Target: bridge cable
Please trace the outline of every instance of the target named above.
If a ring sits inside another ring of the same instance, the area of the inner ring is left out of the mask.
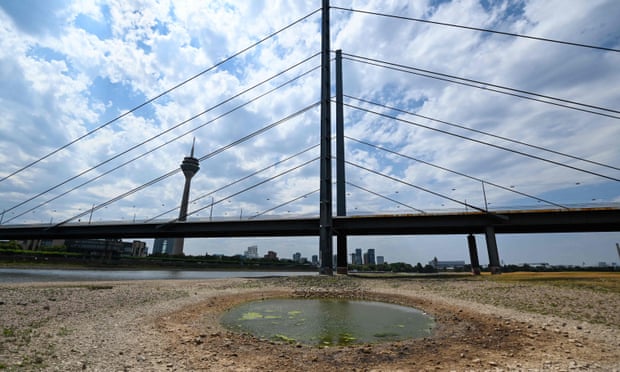
[[[543,147],[501,136],[493,134],[492,133],[476,129],[434,118],[418,114],[383,104],[345,94],[344,97],[356,100],[378,106],[395,111],[437,122],[450,126],[485,135],[510,142],[521,145],[548,152],[595,165],[608,168],[615,170],[620,170],[620,168],[614,166],[583,158]]]
[[[49,203],[115,171],[179,139],[236,111],[248,105],[301,78],[320,68],[320,65],[309,70],[241,104],[210,120],[165,142],[142,154],[129,160],[124,162],[117,166],[71,189],[41,203],[11,218],[8,222]],[[169,131],[167,130],[115,156],[83,172],[20,203],[6,210],[10,211],[35,199],[77,178],[102,165],[142,145],[147,143]],[[170,129],[170,130],[178,127],[197,117],[197,115],[180,123]],[[255,85],[234,96],[233,98],[237,97],[254,88],[259,85]],[[213,108],[219,106],[232,99],[231,98],[212,107]]]
[[[381,113],[349,104],[344,103],[345,106],[380,116],[390,119],[399,121],[410,125],[419,127],[445,134],[492,147],[517,154],[527,157],[574,170],[614,181],[620,182],[620,179],[584,169],[541,157],[505,147],[480,140],[468,137],[440,129],[431,127],[421,124],[386,114]]]
[[[458,200],[448,196],[431,190],[408,182],[402,180],[397,178],[374,170],[352,162],[345,160],[345,163],[366,171],[383,177],[391,180],[422,191],[456,203],[479,211],[484,213],[493,214],[486,209],[472,205],[466,202]]]
[[[248,217],[248,219],[253,219],[260,216],[277,209],[301,199],[305,198],[311,195],[320,191],[320,189],[317,189],[312,191],[295,198],[271,208],[264,211]]]
[[[264,184],[298,169],[299,169],[307,165],[320,159],[320,157],[315,157],[296,166],[288,169],[280,173],[268,178],[234,193],[227,196],[215,202],[200,208],[194,210],[190,212],[186,215],[188,216],[195,214],[203,210],[225,201],[241,194]],[[174,223],[178,221],[178,217],[161,225],[162,227],[166,225]]]
[[[367,64],[392,70],[443,81],[506,95],[534,101],[574,110],[616,119],[620,119],[620,116],[605,113],[568,105],[558,102],[570,103],[577,106],[593,108],[602,111],[620,114],[620,111],[612,109],[573,101],[513,88],[503,86],[485,82],[427,70],[380,60],[343,53],[346,57],[343,58],[350,61]],[[560,101],[554,102],[534,97],[539,97],[551,100]],[[524,95],[523,94],[531,95],[532,97]],[[508,91],[500,90],[501,88]]]
[[[91,130],[77,138],[34,161],[20,168],[6,176],[0,178],[0,183],[63,150],[113,123],[146,106],[186,84],[211,71],[235,58],[266,41],[272,38],[295,25],[304,21],[322,9],[319,8],[285,26],[228,57],[227,57],[208,68],[201,71],[187,79],[162,92],[116,117]]]
[[[319,146],[319,144],[315,145],[307,148],[290,156],[280,160],[265,167],[249,174],[234,181],[207,193],[193,199],[188,202],[193,203],[212,195],[216,193],[250,178],[259,174],[269,169],[288,161],[309,151]],[[177,206],[166,211],[145,221],[145,222],[149,222],[176,210],[180,209],[180,206]]]
[[[79,218],[91,213],[124,198],[165,179],[177,173],[181,172],[181,168],[177,168],[144,184],[117,196],[86,211],[71,217],[51,227],[51,228],[63,225],[77,218]],[[320,101],[308,106],[273,123],[247,135],[236,141],[200,158],[199,161],[202,161],[226,150],[250,139],[286,122],[291,119],[298,116],[319,105]]]
[[[364,14],[391,18],[430,24],[443,26],[477,31],[515,37],[560,44],[598,50],[616,52],[620,52],[620,49],[611,48],[580,43],[559,40],[514,33],[476,27],[468,26],[445,22],[433,21],[424,19],[401,16],[376,12],[349,8],[344,8],[335,6],[331,6],[330,8],[340,10]]]
[[[361,140],[346,136],[344,137],[348,139],[364,145],[396,155],[404,158],[422,163],[426,165],[464,177],[496,187],[508,191],[551,205],[564,209],[570,209],[569,207],[550,201],[504,186],[479,178],[460,172],[441,166],[429,162],[380,146],[375,145]]]
[[[381,194],[368,189],[358,185],[352,183],[348,181],[344,182],[349,185],[362,190],[366,192],[382,198],[395,203],[406,207],[419,212],[422,214],[427,214],[425,211],[411,206],[397,200]]]

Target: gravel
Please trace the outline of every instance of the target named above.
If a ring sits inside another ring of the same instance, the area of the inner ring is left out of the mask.
[[[335,277],[298,277],[259,279],[225,279],[220,280],[47,283],[0,285],[0,306],[2,334],[0,338],[0,368],[11,371],[179,371],[194,370],[217,371],[295,370],[318,368],[367,371],[372,370],[515,370],[562,371],[585,370],[620,371],[620,296],[616,293],[541,284],[505,283],[490,280],[422,279],[364,279],[339,276]],[[438,324],[433,335],[425,339],[325,348],[260,339],[248,334],[238,334],[223,328],[219,322],[220,314],[236,304],[271,297],[323,297],[377,300],[417,307],[432,315]]]

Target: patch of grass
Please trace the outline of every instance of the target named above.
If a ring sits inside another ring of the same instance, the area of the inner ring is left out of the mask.
[[[288,343],[294,343],[297,341],[293,338],[291,338],[285,335],[279,334],[277,334],[273,336],[273,340],[274,339],[278,341],[282,341]]]
[[[537,284],[544,284],[577,289],[585,289],[599,292],[620,294],[620,272],[517,272],[491,276],[485,276],[485,279],[501,282],[521,282]]]
[[[3,332],[4,337],[14,337],[15,335],[15,331],[13,329],[9,328],[5,328],[4,327]]]

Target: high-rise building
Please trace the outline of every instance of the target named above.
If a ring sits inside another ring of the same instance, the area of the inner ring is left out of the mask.
[[[173,251],[176,240],[176,238],[158,238],[154,240],[153,250],[153,254],[173,254]]]
[[[377,265],[381,265],[385,263],[384,258],[384,256],[378,256],[377,255],[376,260]]]
[[[293,261],[298,263],[301,262],[301,253],[299,252],[297,252],[293,254]]]
[[[362,255],[362,249],[358,248],[356,250],[355,248],[355,253],[352,254],[352,264],[355,265],[361,265],[363,264]]]
[[[248,258],[254,259],[259,257],[258,254],[258,246],[256,245],[252,245],[254,246],[249,246],[244,254],[245,257]]]
[[[375,249],[369,249],[367,250],[367,254],[368,264],[370,265],[374,265],[376,264],[375,257]]]
[[[318,255],[312,255],[312,265],[314,266],[318,266],[319,264]]]

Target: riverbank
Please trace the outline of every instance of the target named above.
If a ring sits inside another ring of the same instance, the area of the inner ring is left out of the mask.
[[[8,370],[47,370],[51,371],[88,370],[140,371],[145,370],[305,370],[312,368],[355,370],[566,370],[620,370],[620,296],[618,290],[619,278],[590,279],[586,282],[572,282],[565,280],[523,280],[504,277],[422,279],[414,278],[374,279],[311,276],[286,278],[113,282],[46,283],[0,285],[0,305],[3,333],[0,337],[0,366]],[[258,339],[250,335],[233,333],[219,326],[219,315],[230,307],[249,300],[288,296],[293,297],[330,297],[379,300],[418,307],[435,317],[438,325],[430,338],[379,344],[324,348]]]

